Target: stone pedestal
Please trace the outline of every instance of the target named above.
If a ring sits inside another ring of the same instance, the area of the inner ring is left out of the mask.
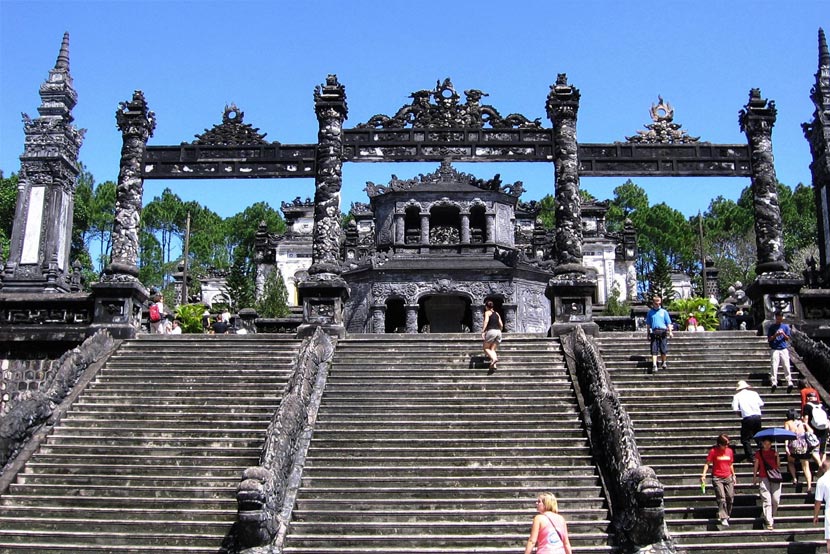
[[[774,322],[774,312],[779,309],[784,312],[788,323],[799,325],[803,318],[803,314],[799,294],[804,282],[803,277],[795,273],[780,271],[780,272],[761,273],[747,289],[747,294],[752,301],[752,315],[757,329],[765,334],[769,325]]]
[[[338,275],[322,273],[313,276],[299,284],[298,289],[303,309],[303,323],[298,327],[297,336],[301,338],[310,337],[319,326],[329,335],[342,339],[346,334],[343,318],[344,301],[349,297],[349,290],[345,281]]]
[[[813,339],[825,341],[830,340],[830,289],[822,288],[824,289],[802,289],[799,294],[799,298],[802,309],[802,315],[803,319],[799,323],[798,328]]]
[[[92,335],[100,329],[107,329],[112,336],[117,339],[128,339],[135,338],[140,328],[142,307],[147,301],[149,293],[140,283],[132,281],[107,281],[92,285],[94,304],[93,322],[88,331],[88,336]]]
[[[244,329],[247,334],[255,334],[257,331],[255,322],[258,316],[256,310],[249,308],[244,308],[238,311],[239,329]]]
[[[596,275],[592,273],[570,273],[556,276],[549,281],[545,296],[553,300],[553,322],[549,332],[550,336],[558,336],[573,331],[576,326],[581,327],[587,335],[598,335],[598,325],[592,321],[592,309],[593,295],[597,285]]]

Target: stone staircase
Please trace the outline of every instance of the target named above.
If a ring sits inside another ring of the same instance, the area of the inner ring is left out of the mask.
[[[549,490],[557,495],[561,512],[567,518],[574,552],[591,553],[607,552],[608,510],[582,427],[573,389],[556,340],[505,334],[498,371],[489,375],[486,364],[472,363],[482,357],[479,336],[466,335],[366,335],[339,341],[320,409],[284,550],[285,554],[448,553],[520,553],[529,534],[537,492]]]
[[[706,493],[702,495],[699,479],[706,455],[720,433],[727,433],[737,454],[742,454],[740,443],[740,417],[731,411],[731,402],[737,380],[746,379],[764,399],[764,427],[783,427],[788,407],[801,407],[797,388],[787,395],[785,385],[772,394],[769,387],[769,351],[765,339],[751,332],[731,331],[702,333],[676,333],[670,343],[668,369],[652,375],[646,373],[651,364],[645,333],[604,333],[597,339],[606,366],[636,429],[636,437],[644,463],[654,469],[665,488],[666,517],[669,530],[679,547],[688,552],[704,552],[712,554],[741,552],[766,553],[811,553],[824,551],[823,531],[812,524],[812,497],[785,482],[774,531],[764,530],[760,520],[761,504],[757,486],[752,484],[752,463],[740,462],[735,465],[738,482],[732,518],[728,529],[718,526],[715,497],[708,478]],[[787,480],[784,444],[778,444],[782,466]],[[804,475],[799,475],[800,483],[805,484]]]
[[[0,501],[0,553],[75,554],[106,553],[185,553],[216,554],[234,520],[236,511],[235,493],[243,468],[257,464],[270,418],[276,409],[300,341],[255,336],[146,336],[123,343],[80,397]]]

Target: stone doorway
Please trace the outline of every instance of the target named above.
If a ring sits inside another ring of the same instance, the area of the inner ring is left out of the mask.
[[[470,332],[472,328],[472,314],[470,300],[462,295],[432,295],[421,298],[419,302],[419,316],[418,326],[419,332],[428,333],[455,333]]]
[[[391,298],[386,301],[385,324],[384,333],[406,333],[406,311],[403,299],[397,298]]]

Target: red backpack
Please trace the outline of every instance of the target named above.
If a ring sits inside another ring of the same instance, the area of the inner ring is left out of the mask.
[[[161,314],[157,303],[152,303],[149,308],[149,318],[150,322],[157,322],[161,320]]]

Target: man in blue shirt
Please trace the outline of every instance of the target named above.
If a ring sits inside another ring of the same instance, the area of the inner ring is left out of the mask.
[[[778,384],[778,369],[780,364],[783,364],[787,383],[787,393],[792,392],[793,385],[788,348],[791,337],[791,329],[789,325],[783,322],[784,318],[784,313],[780,310],[776,310],[775,315],[775,323],[771,324],[767,331],[767,336],[770,348],[772,349],[771,362],[771,370],[770,379],[772,392],[775,392]]]
[[[660,354],[662,364],[661,365],[662,369],[666,370],[667,364],[668,338],[673,336],[671,320],[668,312],[661,306],[662,300],[658,295],[653,298],[653,305],[647,314],[646,319],[646,325],[648,329],[652,359],[652,373],[658,373],[657,359]]]

